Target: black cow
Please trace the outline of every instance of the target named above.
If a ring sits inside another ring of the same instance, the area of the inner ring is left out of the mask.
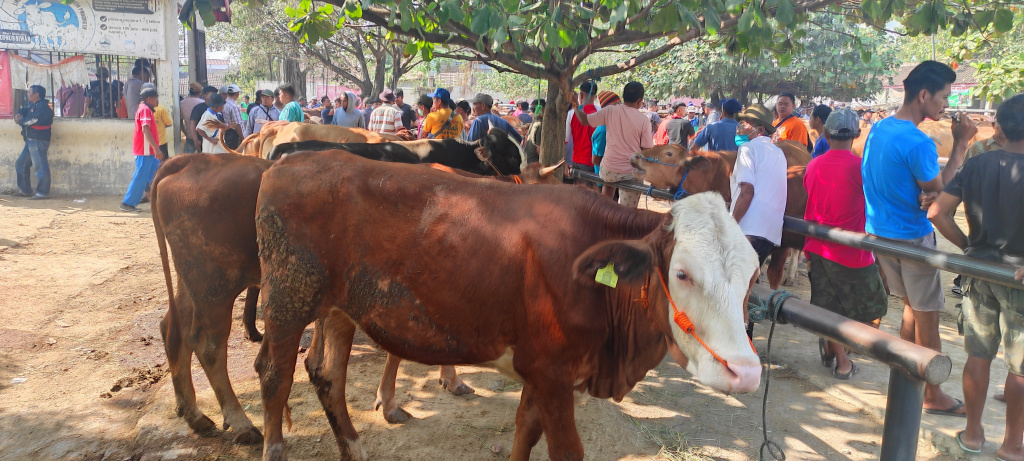
[[[381,143],[377,144],[347,143],[333,143],[321,141],[304,141],[292,143],[283,143],[274,147],[269,156],[269,160],[277,160],[283,155],[300,151],[345,150],[365,158],[404,163],[437,163],[461,170],[487,176],[521,174],[520,166],[523,157],[520,146],[505,132],[493,127],[480,141],[467,142],[456,139],[428,139],[413,141]]]

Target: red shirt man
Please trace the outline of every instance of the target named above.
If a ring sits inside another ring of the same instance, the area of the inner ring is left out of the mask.
[[[592,155],[593,155],[592,138],[595,128],[581,123],[577,117],[572,117],[570,123],[570,127],[573,143],[572,162],[578,165],[590,167],[591,172],[593,170]],[[593,103],[597,93],[597,86],[595,82],[587,81],[579,86],[579,104],[583,107],[583,111],[587,114],[597,113],[598,109]]]

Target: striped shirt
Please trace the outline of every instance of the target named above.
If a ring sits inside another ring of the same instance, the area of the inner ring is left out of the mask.
[[[402,120],[402,111],[392,104],[385,104],[373,110],[370,116],[369,122],[367,126],[368,131],[387,134],[396,134],[399,127],[404,127]]]

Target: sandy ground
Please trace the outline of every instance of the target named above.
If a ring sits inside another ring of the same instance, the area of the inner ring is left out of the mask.
[[[207,438],[196,436],[174,413],[174,401],[158,326],[167,301],[150,215],[115,212],[119,197],[57,198],[39,203],[0,195],[0,460],[259,459],[261,448],[232,445],[230,431]],[[354,423],[372,460],[507,460],[513,437],[519,385],[486,368],[458,367],[465,381],[476,389],[476,395],[456,397],[439,388],[436,368],[404,361],[398,379],[398,402],[416,418],[403,425],[388,425],[372,407],[385,356],[364,336],[358,334],[350,367],[348,401]],[[620,403],[591,399],[576,408],[576,421],[589,459],[754,460],[761,442],[762,391],[744,396],[723,396],[700,384],[672,361],[664,361]],[[781,326],[774,339],[772,385],[768,408],[770,436],[784,447],[788,460],[877,460],[882,429],[877,400],[883,409],[887,370],[860,357],[866,376],[839,387],[818,363],[815,337]],[[298,366],[290,402],[295,426],[284,436],[293,460],[337,459],[337,448],[303,366]],[[241,298],[237,301],[229,354],[230,374],[239,398],[257,427],[263,427],[258,383],[252,364],[259,345],[241,339]],[[193,367],[200,408],[215,421],[221,421],[219,409],[199,365]],[[950,460],[942,444],[921,438],[918,460]],[[959,365],[955,359],[949,392],[959,396]],[[936,423],[941,431],[957,429],[963,420],[947,418]],[[768,327],[758,327],[756,345],[763,353]],[[899,321],[894,308],[883,322],[890,331]],[[547,459],[544,440],[534,450],[532,459]],[[793,290],[806,298],[806,278]]]

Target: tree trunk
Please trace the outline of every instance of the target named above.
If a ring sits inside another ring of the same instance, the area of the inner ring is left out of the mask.
[[[279,80],[286,84],[292,84],[296,91],[295,99],[304,98],[306,90],[305,73],[301,69],[300,64],[297,60],[291,59],[282,59],[280,67]]]
[[[544,109],[542,127],[540,153],[540,160],[542,165],[547,166],[554,165],[565,158],[565,121],[571,105],[557,83],[549,80],[546,100],[547,104]],[[557,175],[561,176],[564,170],[560,170]]]

